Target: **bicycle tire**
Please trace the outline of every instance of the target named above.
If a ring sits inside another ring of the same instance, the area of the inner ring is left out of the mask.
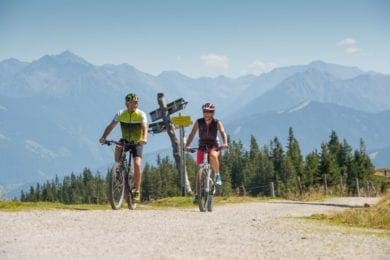
[[[134,200],[134,195],[133,191],[135,190],[134,187],[134,182],[131,176],[133,176],[134,173],[131,173],[129,177],[129,175],[126,175],[126,201],[130,210],[135,210],[137,206],[137,205]]]
[[[210,178],[209,180],[209,186],[210,188],[207,199],[207,210],[210,212],[214,211],[213,210],[213,196],[215,187],[213,182]]]
[[[123,202],[125,190],[125,171],[123,167],[122,168],[121,166],[119,170],[117,170],[115,165],[114,165],[111,170],[109,180],[109,198],[110,204],[112,209],[117,210],[121,208]]]
[[[199,209],[201,212],[205,212],[207,209],[207,204],[209,200],[208,192],[205,191],[206,182],[207,174],[207,170],[202,168],[202,169],[199,170],[197,181],[198,183],[197,187],[198,201],[198,205]]]

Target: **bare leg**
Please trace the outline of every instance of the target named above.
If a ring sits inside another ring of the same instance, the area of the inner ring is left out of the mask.
[[[219,151],[212,150],[211,152],[210,150],[210,161],[211,167],[214,173],[219,173],[219,158],[218,160],[219,155]]]
[[[138,157],[134,157],[134,183],[137,191],[139,192],[141,187],[141,168],[142,158],[137,156]]]
[[[116,146],[115,148],[114,159],[116,163],[120,163],[121,159],[122,147],[117,145]]]

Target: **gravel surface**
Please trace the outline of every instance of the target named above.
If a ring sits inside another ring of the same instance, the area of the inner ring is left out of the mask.
[[[18,212],[0,212],[0,259],[133,259],[141,257],[145,259],[208,259],[212,258],[231,259],[390,259],[390,237],[380,235],[381,231],[330,225],[301,218],[316,213],[326,213],[343,210],[356,206],[360,207],[367,203],[373,206],[379,198],[338,198],[321,202],[310,203],[286,201],[258,202],[217,206],[212,213],[200,213],[196,207],[189,209],[145,210],[120,210],[116,211],[106,210],[87,211],[77,210],[61,210]]]

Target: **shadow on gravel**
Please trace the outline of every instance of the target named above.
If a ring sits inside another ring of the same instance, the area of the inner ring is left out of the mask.
[[[268,203],[283,204],[297,204],[312,205],[329,206],[333,207],[352,208],[363,208],[371,206],[369,204],[357,205],[340,204],[332,203],[328,203],[312,202],[308,202],[290,201],[278,201],[276,202],[270,202]]]

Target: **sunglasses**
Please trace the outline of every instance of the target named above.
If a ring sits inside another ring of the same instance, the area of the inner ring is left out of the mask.
[[[203,113],[214,113],[214,111],[210,110],[203,110]]]

